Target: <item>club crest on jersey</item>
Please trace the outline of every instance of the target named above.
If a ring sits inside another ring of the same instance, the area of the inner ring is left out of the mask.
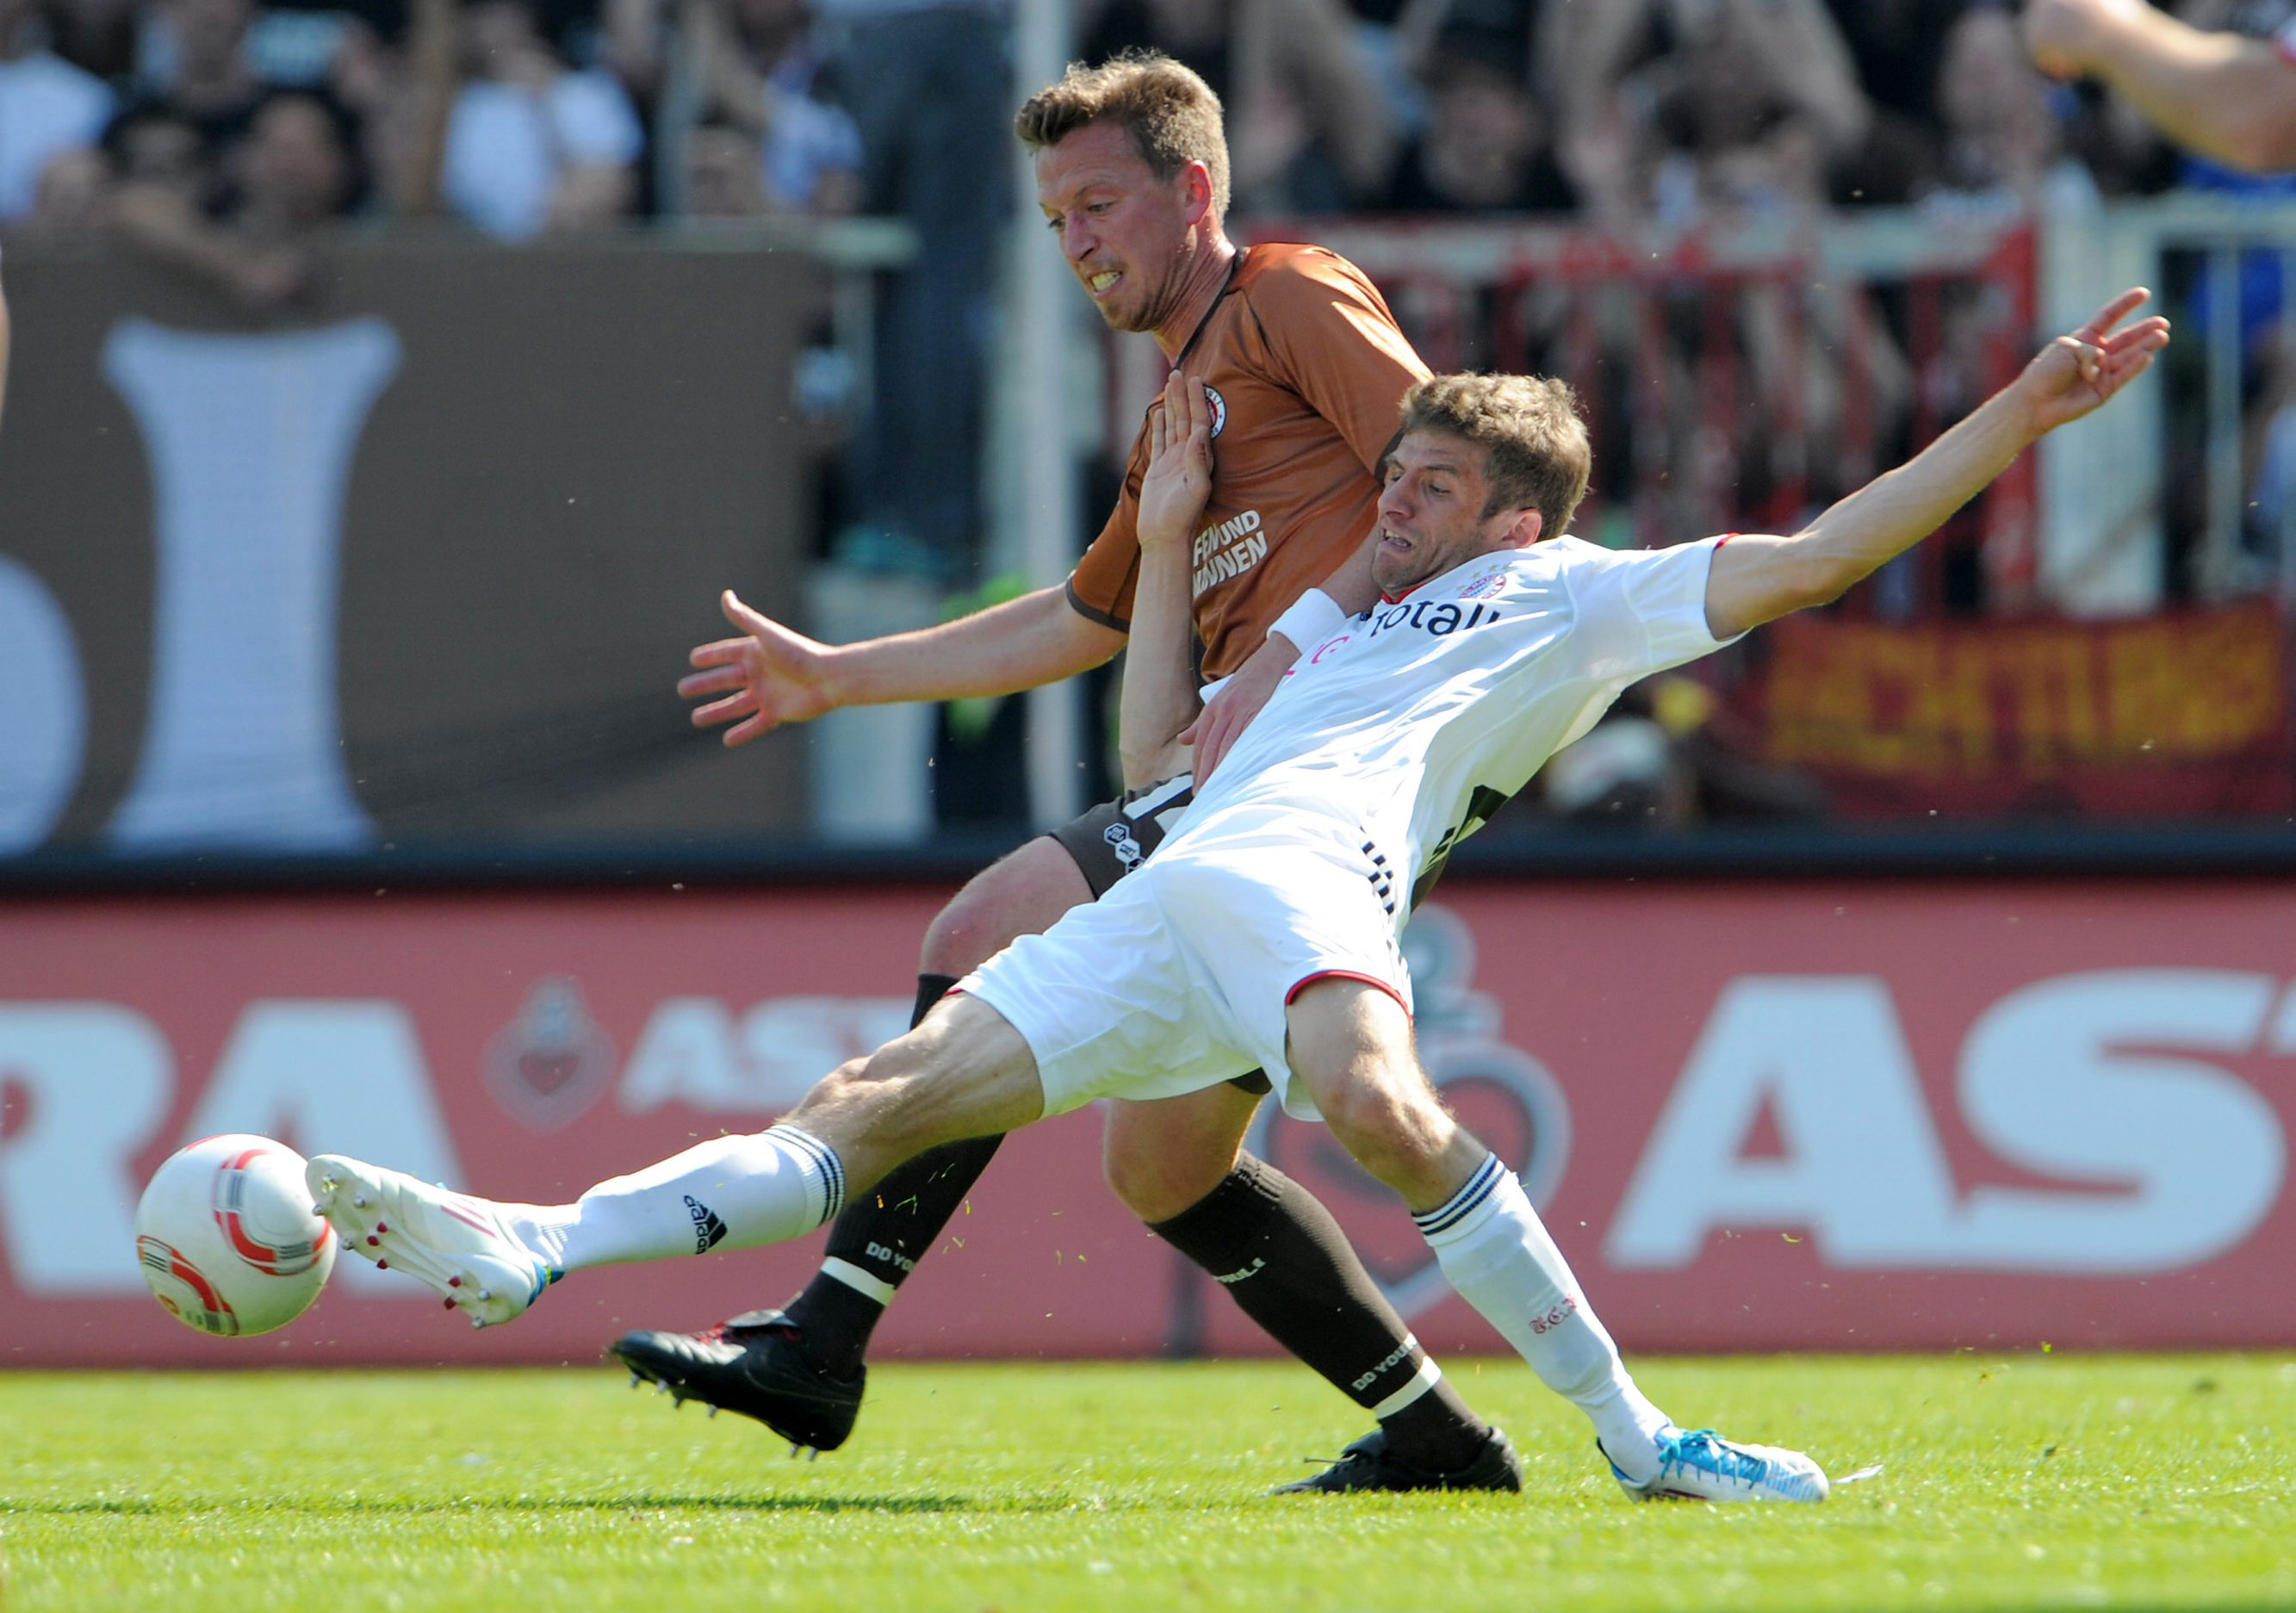
[[[1226,418],[1226,410],[1224,399],[1215,389],[1206,384],[1204,390],[1210,412],[1210,435],[1213,439],[1218,438],[1224,429]]]
[[[1505,568],[1500,567],[1481,573],[1467,581],[1461,588],[1456,597],[1462,601],[1487,597],[1499,592],[1504,585],[1506,575]]]

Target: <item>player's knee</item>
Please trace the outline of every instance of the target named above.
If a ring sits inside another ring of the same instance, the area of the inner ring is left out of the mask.
[[[1153,1147],[1121,1128],[1111,1128],[1103,1141],[1103,1175],[1111,1191],[1142,1221],[1152,1224],[1173,1218],[1202,1200],[1225,1178],[1234,1166],[1233,1155],[1220,1156],[1217,1151]]]
[[[1330,1131],[1354,1159],[1380,1181],[1401,1189],[1418,1183],[1440,1156],[1443,1142],[1439,1112],[1430,1114],[1431,1102],[1387,1084],[1357,1080],[1336,1084],[1332,1089],[1316,1093],[1316,1101]]]
[[[1091,897],[1081,873],[1056,842],[1040,839],[997,863],[972,879],[930,923],[921,952],[920,971],[962,977],[1021,936],[1048,929],[1066,909]]]

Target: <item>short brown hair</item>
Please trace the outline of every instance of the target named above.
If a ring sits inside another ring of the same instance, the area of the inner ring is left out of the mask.
[[[1230,201],[1230,179],[1221,101],[1200,75],[1169,55],[1150,50],[1130,50],[1095,67],[1072,62],[1061,79],[1031,95],[1016,117],[1015,134],[1032,153],[1055,144],[1081,127],[1103,120],[1123,127],[1159,181],[1168,182],[1190,162],[1202,162],[1210,179],[1214,218],[1225,219]]]
[[[1404,397],[1401,433],[1421,430],[1442,433],[1480,446],[1486,450],[1488,492],[1485,519],[1509,509],[1536,508],[1542,516],[1541,537],[1561,536],[1587,488],[1592,447],[1572,390],[1561,381],[1525,376],[1462,374],[1436,375],[1414,385]]]

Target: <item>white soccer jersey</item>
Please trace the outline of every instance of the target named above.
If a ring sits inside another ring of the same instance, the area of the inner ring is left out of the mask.
[[[1616,553],[1567,536],[1464,563],[1310,648],[1147,864],[1043,933],[1021,938],[956,985],[1013,1022],[1036,1059],[1048,1116],[1103,1097],[1174,1097],[1260,1066],[1292,1116],[1319,1113],[1288,1067],[1285,1007],[1304,985],[1335,975],[1369,981],[1410,1007],[1410,982],[1398,938],[1412,902],[1460,836],[1472,832],[1557,749],[1585,733],[1627,684],[1718,647],[1706,627],[1706,583],[1714,542],[1647,553]]]
[[[1410,878],[1398,895],[1415,900],[1456,842],[1482,825],[1558,749],[1587,732],[1631,683],[1720,647],[1707,627],[1703,594],[1718,538],[1658,551],[1612,551],[1566,536],[1479,557],[1355,619],[1324,643],[1308,648],[1195,799],[1168,846],[1228,831],[1270,807],[1349,818],[1389,867]],[[1409,903],[1389,905],[1398,929]]]
[[[1259,1066],[1269,1075],[1286,1109],[1306,1118],[1318,1111],[1287,1069],[1286,1006],[1302,985],[1333,975],[1365,980],[1410,1003],[1410,986],[1398,937],[1412,900],[1447,853],[1562,745],[1587,730],[1629,683],[1718,647],[1705,626],[1704,594],[1714,541],[1660,552],[1613,553],[1566,537],[1479,558],[1367,614],[1304,655],[1155,855],[1098,901],[1071,910],[1044,934],[1022,937],[957,987],[998,1010],[1030,1045],[1051,1114],[1103,1096],[1155,1098],[1193,1091]]]

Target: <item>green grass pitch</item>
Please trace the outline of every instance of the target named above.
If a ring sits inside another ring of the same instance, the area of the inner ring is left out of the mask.
[[[1885,1464],[1816,1509],[1629,1505],[1604,1474],[1582,1422],[1513,1362],[1452,1363],[1453,1376],[1524,1452],[1523,1496],[1268,1497],[1263,1492],[1361,1431],[1357,1413],[1302,1369],[1287,1363],[881,1365],[855,1441],[819,1462],[796,1462],[757,1425],[630,1390],[612,1371],[0,1375],[0,1609],[620,1609],[641,1613],[815,1608],[870,1613],[1045,1609],[1421,1609],[2284,1608],[2296,1606],[2296,1359],[2054,1355],[1644,1362],[1644,1383],[1678,1415],[1812,1451],[1834,1472]]]

